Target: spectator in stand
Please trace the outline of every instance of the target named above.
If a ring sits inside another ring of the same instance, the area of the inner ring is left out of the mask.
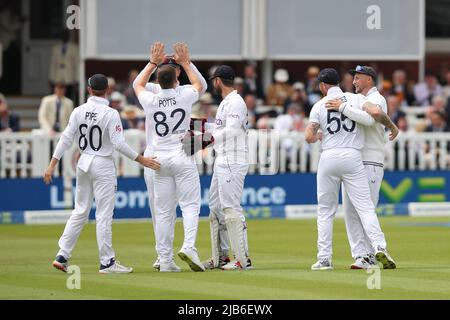
[[[310,66],[307,71],[306,92],[307,92],[309,105],[313,106],[315,103],[319,101],[322,97],[317,81],[316,82],[320,69],[316,66]]]
[[[15,113],[9,110],[9,106],[6,99],[4,95],[0,93],[0,133],[16,132],[20,131],[20,117]]]
[[[445,85],[443,88],[443,93],[446,100],[447,100],[447,104],[449,104],[450,106],[450,71],[447,71],[445,75],[446,84]]]
[[[40,128],[49,134],[54,135],[55,133],[62,132],[66,127],[69,121],[70,116],[74,108],[74,104],[73,101],[66,97],[65,98],[66,88],[65,84],[59,83],[54,86],[54,94],[42,98],[38,114]]]
[[[431,132],[435,133],[450,132],[450,127],[447,123],[447,116],[443,111],[439,111],[435,110],[429,114],[430,126],[426,127],[425,132]],[[435,155],[436,159],[434,160],[432,156],[431,149],[431,145],[428,141],[425,148],[426,157],[425,155],[426,162],[429,167],[432,162],[437,165],[437,168],[440,168],[440,149],[441,145],[440,145],[439,140],[436,144]],[[450,149],[450,143],[447,143],[447,153]]]
[[[394,123],[399,129],[399,130],[404,132],[407,131],[408,127],[407,128],[406,114],[400,109],[401,107],[400,99],[398,95],[391,94],[387,99],[388,109],[388,114],[391,119]]]
[[[444,96],[434,96],[432,100],[432,102],[431,109],[434,111],[441,111],[445,113],[446,113],[446,100]]]
[[[134,69],[129,72],[127,85],[124,91],[126,99],[126,103],[130,105],[135,105],[141,107],[141,106],[133,88],[133,83],[137,76],[138,76],[139,72],[139,71]]]
[[[255,111],[257,106],[256,97],[252,94],[247,94],[244,98],[244,100],[247,106],[248,114],[248,129],[252,129],[256,128],[256,115]]]
[[[256,124],[256,128],[260,130],[267,130],[271,129],[271,119],[268,114],[264,114],[257,120]]]
[[[425,132],[450,132],[450,126],[447,125],[447,117],[444,111],[434,110],[429,115],[429,117],[430,125],[426,127]]]
[[[284,107],[284,113],[286,114],[288,111],[288,107],[293,103],[295,103],[299,105],[302,109],[305,117],[308,117],[312,107],[309,103],[307,94],[305,88],[304,84],[301,82],[296,82],[292,85],[294,90],[290,97],[286,100]]]
[[[346,72],[343,77],[340,86],[343,92],[347,92],[354,93],[355,91],[355,89],[353,85],[353,77],[350,73]]]
[[[287,114],[278,116],[274,124],[274,129],[281,133],[298,132],[304,132],[305,128],[304,117],[304,113],[300,105],[293,103],[289,105]],[[290,159],[293,155],[295,143],[295,139],[290,136],[286,136],[282,141],[281,147],[285,150]],[[289,169],[289,159],[287,159],[287,166]]]
[[[200,98],[193,106],[192,110],[192,114],[197,118],[203,118],[208,120],[208,122],[213,123],[215,122],[216,113],[217,111],[217,107],[214,103],[214,100],[209,92],[208,92],[203,95]]]
[[[249,63],[245,66],[244,75],[244,96],[248,94],[252,94],[256,96],[258,100],[259,99],[264,100],[264,90],[261,82],[256,72],[256,68],[254,64]]]
[[[268,87],[267,94],[267,98],[266,102],[268,105],[279,106],[284,106],[285,101],[292,95],[293,91],[292,86],[288,83],[289,77],[288,71],[285,69],[276,69],[274,76],[275,83]]]
[[[111,100],[111,96],[113,92],[117,91],[116,88],[117,84],[114,78],[112,77],[107,77],[108,83],[108,87],[106,96],[108,100]]]
[[[64,83],[66,86],[67,96],[74,101],[77,101],[78,97],[77,92],[78,75],[79,61],[79,56],[78,47],[75,43],[71,41],[69,31],[63,31],[61,35],[61,42],[53,46],[50,61],[49,77],[52,90],[54,90],[54,86],[59,83]]]
[[[130,129],[138,129],[144,131],[145,131],[145,114],[142,109],[136,106],[132,105],[126,105],[122,108],[122,112],[120,113],[121,119],[127,123],[127,128]]]
[[[244,79],[240,77],[236,77],[234,80],[234,87],[238,94],[243,98],[245,97],[245,92]]]
[[[112,93],[110,99],[110,107],[118,111],[120,116],[121,116],[121,120],[123,129],[125,130],[129,129],[128,125],[128,121],[122,118],[121,112],[123,111],[122,105],[123,106],[125,98],[124,97],[120,92],[116,91]]]
[[[287,114],[282,115],[278,116],[274,124],[274,129],[283,132],[288,132],[293,131],[304,132],[305,128],[304,118],[304,112],[301,106],[297,103],[293,103],[288,106]]]
[[[437,78],[432,72],[427,72],[425,76],[425,81],[421,83],[416,84],[414,87],[415,105],[428,106],[432,104],[433,97],[443,95],[443,91],[442,87],[438,82]]]
[[[414,95],[410,86],[407,80],[407,75],[405,71],[401,69],[398,69],[393,72],[392,77],[392,87],[390,93],[396,95],[399,99],[401,105],[411,106],[414,102]]]

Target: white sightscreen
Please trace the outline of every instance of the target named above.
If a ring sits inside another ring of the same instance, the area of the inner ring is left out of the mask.
[[[190,51],[193,56],[208,58],[219,58],[227,56],[238,58],[242,53],[242,0],[111,0],[97,0],[96,15],[96,49],[93,55],[106,58],[122,57],[127,58],[140,57],[147,58],[150,44],[158,40],[165,42],[168,54],[172,52],[172,44],[178,41],[186,42],[190,46]]]
[[[269,58],[347,59],[356,58],[385,59],[420,59],[423,54],[424,28],[424,12],[423,0],[267,0],[267,51]]]

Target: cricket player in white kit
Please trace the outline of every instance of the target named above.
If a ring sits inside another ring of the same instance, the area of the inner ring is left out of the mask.
[[[357,121],[359,117],[363,117],[369,114],[377,121],[371,125],[363,127],[365,139],[362,155],[363,162],[367,175],[371,196],[371,200],[376,208],[379,198],[379,192],[384,173],[384,148],[386,141],[385,127],[390,130],[390,140],[393,140],[398,134],[399,130],[391,120],[387,114],[387,104],[385,99],[378,91],[375,85],[377,77],[375,70],[368,66],[358,66],[349,72],[354,76],[354,85],[357,93],[362,94],[363,97],[362,102],[363,106],[355,107],[347,104],[338,99],[327,102],[327,109],[341,112],[350,119]],[[395,263],[392,259],[388,259],[379,252],[379,257],[375,257],[375,252],[368,237],[365,232],[360,219],[355,208],[350,200],[345,188],[343,188],[343,206],[345,214],[345,220],[352,256],[355,260],[350,269],[366,269],[376,264],[377,259],[381,261],[384,269],[392,269],[396,267]],[[377,248],[381,252],[384,248]]]
[[[175,69],[169,66],[162,66],[158,72],[158,81],[162,90],[156,94],[145,89],[151,74],[165,57],[163,44],[157,41],[152,48],[152,56],[150,62],[142,72],[135,85],[135,90],[149,120],[148,129],[150,134],[148,141],[151,145],[151,149],[161,164],[161,169],[156,171],[153,178],[154,212],[156,223],[156,239],[158,254],[160,258],[160,272],[177,272],[181,271],[174,261],[173,249],[174,231],[174,217],[176,213],[173,206],[173,198],[177,198],[183,215],[184,235],[184,242],[178,256],[189,265],[193,271],[205,271],[199,258],[195,244],[197,235],[200,206],[200,180],[194,157],[186,155],[183,150],[182,139],[190,127],[191,111],[193,103],[197,101],[203,86],[198,76],[191,67],[187,45],[179,43],[174,45],[175,54],[174,58],[185,70],[193,86],[189,87],[179,86]]]
[[[152,222],[156,240],[156,224],[154,204],[154,192],[153,188],[154,170],[145,168],[144,171],[144,177],[148,193],[149,204],[151,212]],[[146,119],[146,130],[147,146],[143,156],[152,156],[154,153],[150,139],[151,137],[150,125],[151,119],[147,114]],[[168,66],[175,68],[177,80],[181,74],[181,66],[170,56],[165,56],[163,62],[157,66],[159,67]],[[190,62],[190,66],[197,75],[202,84],[202,89],[200,92],[200,97],[207,91],[207,84],[205,79],[192,62]],[[161,92],[161,86],[157,83],[146,83],[145,89],[155,94]],[[158,256],[152,267],[159,271],[160,263]],[[177,202],[175,196],[172,203],[173,210],[175,213]],[[133,84],[133,88],[135,88],[137,83],[142,75],[140,73]],[[173,225],[176,221],[176,215],[173,215]],[[192,87],[192,85],[183,85],[184,88]],[[153,65],[153,72],[158,68]],[[181,85],[177,81],[177,87]],[[155,252],[158,252],[157,247]]]
[[[336,70],[327,67],[320,72],[318,78],[320,90],[325,97],[315,104],[312,108],[307,129],[305,133],[307,143],[315,143],[320,139],[319,128],[323,133],[321,148],[322,148],[317,175],[318,217],[317,221],[318,229],[318,260],[310,269],[315,270],[328,270],[333,269],[332,258],[332,244],[333,222],[337,210],[340,186],[342,181],[351,202],[355,208],[361,220],[364,230],[369,238],[372,247],[378,254],[381,248],[387,255],[385,238],[376,215],[374,205],[370,198],[370,191],[364,166],[362,160],[361,151],[364,145],[364,131],[360,125],[339,112],[326,109],[325,105],[328,100],[339,98],[351,106],[358,107],[362,104],[360,100],[361,96],[343,92],[338,86],[339,82],[339,76]],[[374,121],[372,117],[360,118],[361,123],[368,125]]]
[[[144,158],[126,144],[121,123],[120,117],[117,111],[109,107],[109,102],[105,98],[108,85],[107,77],[99,74],[91,77],[88,81],[88,89],[91,96],[86,103],[75,109],[72,113],[67,127],[62,134],[49,166],[44,175],[45,184],[51,183],[54,170],[65,151],[75,139],[81,154],[77,167],[75,207],[59,242],[60,249],[52,266],[67,273],[68,262],[84,225],[87,223],[94,197],[96,202],[96,216],[97,238],[100,260],[100,273],[127,273],[132,272],[132,268],[125,267],[115,260],[115,253],[112,247],[112,222],[117,184],[116,175],[116,168],[112,156],[114,149],[147,167],[155,169],[159,168],[159,164],[152,158]]]
[[[206,130],[213,138],[203,138],[203,142],[214,141],[213,145],[216,155],[214,166],[214,172],[211,183],[209,204],[210,210],[210,224],[212,252],[212,259],[204,265],[209,269],[216,268],[220,266],[220,259],[224,260],[223,253],[220,249],[220,233],[225,230],[235,259],[226,264],[221,266],[222,270],[250,269],[251,265],[248,252],[247,226],[243,210],[240,204],[242,197],[245,177],[248,171],[248,150],[247,135],[248,113],[246,103],[233,87],[233,82],[235,74],[231,66],[223,65],[217,68],[211,78],[214,88],[223,98],[217,112],[215,124],[206,124]]]

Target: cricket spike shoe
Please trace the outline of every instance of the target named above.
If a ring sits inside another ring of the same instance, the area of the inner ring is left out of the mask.
[[[204,266],[200,260],[197,251],[194,249],[183,249],[179,251],[178,256],[189,265],[190,268],[195,272],[201,272],[205,271],[205,267]]]
[[[354,260],[356,261],[349,267],[352,269],[368,269],[372,268],[377,264],[372,264],[369,259],[368,257],[358,257]]]
[[[230,258],[226,256],[220,256],[219,258],[219,262],[217,267],[215,266],[213,258],[211,258],[206,261],[205,261],[202,263],[206,270],[219,269],[225,265],[230,262]]]
[[[131,273],[133,272],[133,268],[126,267],[120,264],[120,262],[115,260],[113,257],[108,265],[100,265],[100,268],[99,273],[102,274],[118,274]]]
[[[331,259],[326,258],[324,259],[318,260],[316,263],[311,266],[311,270],[316,271],[329,270],[333,270],[333,265],[331,261]]]
[[[54,261],[53,260],[52,266],[57,269],[63,272],[67,272],[68,265],[68,261],[62,255],[58,255]]]
[[[375,255],[377,261],[383,264],[383,269],[395,269],[396,267],[396,263],[388,253],[386,249],[387,248],[385,248],[378,246],[377,251]]]
[[[181,272],[181,268],[172,260],[171,262],[165,262],[161,261],[160,266],[159,272],[165,273],[174,272]]]

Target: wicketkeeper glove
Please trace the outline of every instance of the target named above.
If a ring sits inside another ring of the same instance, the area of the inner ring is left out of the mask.
[[[195,135],[193,131],[189,130],[183,138],[182,140],[183,150],[184,151],[186,155],[191,156],[198,152],[199,150],[203,150],[209,146],[214,143],[214,137],[209,133],[208,132],[203,134],[197,135]]]
[[[205,124],[207,123],[207,119],[199,118],[191,118],[190,125],[190,130],[193,131],[199,131],[202,133],[206,132],[205,131]]]

